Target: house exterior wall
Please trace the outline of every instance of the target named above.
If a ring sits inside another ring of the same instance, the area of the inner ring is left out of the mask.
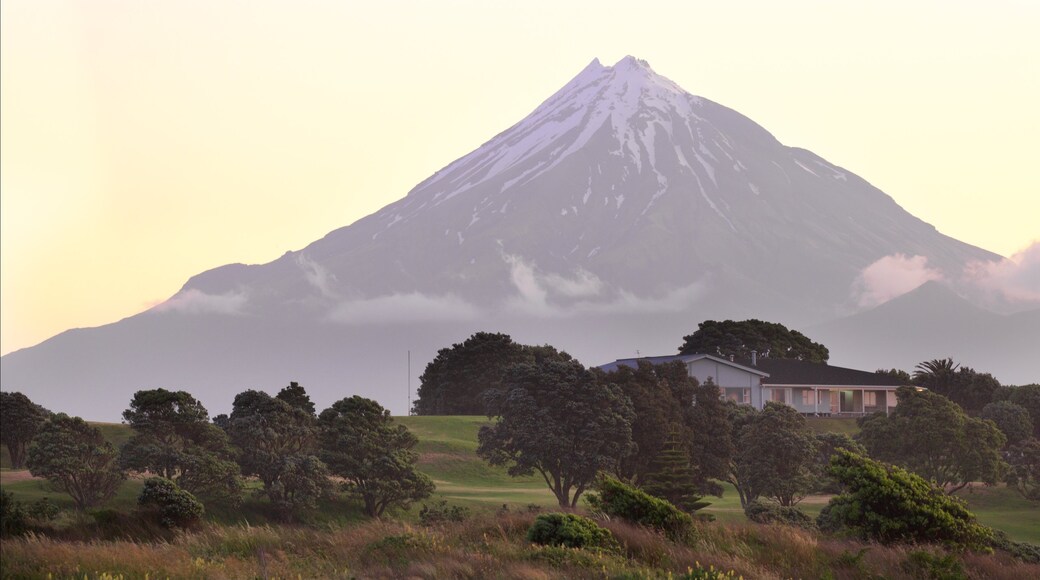
[[[696,378],[702,384],[710,377],[720,389],[733,388],[750,389],[750,404],[760,409],[763,405],[761,387],[761,376],[708,359],[700,359],[687,364],[689,376]]]

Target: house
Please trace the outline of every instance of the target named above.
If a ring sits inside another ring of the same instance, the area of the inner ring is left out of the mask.
[[[766,402],[773,401],[788,404],[804,414],[857,416],[880,411],[887,413],[896,405],[895,391],[899,386],[887,375],[801,360],[758,357],[753,353],[750,361],[736,361],[708,354],[677,355],[620,359],[598,367],[608,373],[621,366],[636,367],[639,361],[660,364],[679,360],[685,364],[690,375],[703,384],[709,377],[720,388],[723,398],[762,409]]]

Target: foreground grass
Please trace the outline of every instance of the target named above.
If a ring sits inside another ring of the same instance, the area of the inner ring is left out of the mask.
[[[70,542],[37,536],[3,541],[2,577],[9,578],[50,577],[61,578],[141,577],[198,578],[318,577],[335,578],[658,578],[699,566],[730,570],[745,578],[902,578],[929,577],[914,565],[913,551],[946,557],[938,548],[919,549],[860,544],[826,539],[797,529],[747,524],[707,524],[700,526],[697,539],[687,544],[674,543],[646,529],[615,521],[602,522],[623,546],[617,553],[533,546],[526,541],[526,531],[536,516],[527,512],[497,515],[486,514],[442,527],[421,527],[393,521],[372,521],[346,527],[230,526],[208,525],[196,531],[177,534],[159,541],[129,540]],[[1027,565],[1000,554],[964,554],[949,557],[972,578],[1040,578],[1040,565]]]

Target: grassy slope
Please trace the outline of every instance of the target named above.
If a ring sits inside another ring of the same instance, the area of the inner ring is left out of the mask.
[[[492,511],[507,503],[513,510],[530,504],[553,506],[557,502],[539,476],[512,478],[504,468],[491,467],[475,455],[479,427],[488,421],[483,417],[397,417],[421,440],[416,450],[420,453],[419,469],[435,480],[438,489],[435,497],[479,511]],[[1040,544],[1040,505],[1025,500],[1012,490],[1003,487],[975,489],[972,493],[959,493],[983,523],[1005,531],[1015,540]],[[4,489],[27,501],[47,497],[60,505],[71,507],[71,500],[40,480],[9,482],[12,471],[2,475]],[[727,484],[723,498],[705,498],[713,503],[706,511],[715,515],[720,521],[739,522],[745,520],[735,491]],[[255,500],[246,502],[242,509],[235,512],[214,514],[220,522],[235,522],[247,519],[254,523],[268,521],[261,504]],[[319,517],[320,521],[350,521],[360,518],[354,505],[346,507],[340,502],[324,505]],[[854,419],[816,418],[809,421],[818,432],[831,430],[853,434],[858,430]],[[110,506],[120,509],[131,509],[141,485],[139,481],[127,481]],[[98,424],[108,439],[118,446],[130,436],[129,428],[123,424]],[[825,504],[828,498],[813,495],[799,505],[807,513],[815,515]],[[415,518],[415,509],[403,516],[407,519]]]

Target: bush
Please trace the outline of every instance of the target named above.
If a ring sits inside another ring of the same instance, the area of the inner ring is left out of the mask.
[[[811,517],[795,507],[791,506],[783,506],[755,499],[745,509],[745,514],[750,521],[763,524],[776,524],[789,525],[811,530],[816,529],[816,525]]]
[[[423,504],[419,512],[419,520],[422,525],[436,525],[451,522],[462,522],[469,516],[469,508],[458,506],[449,506],[446,500],[441,500],[431,505]]]
[[[1040,546],[1028,543],[1012,541],[1005,532],[998,530],[994,530],[994,538],[991,546],[996,549],[1003,551],[1024,562],[1032,564],[1040,564]]]
[[[538,545],[563,546],[571,548],[597,548],[609,550],[616,550],[619,546],[609,530],[604,529],[590,519],[575,514],[557,513],[540,514],[529,529],[527,535],[527,540]]]
[[[203,505],[190,493],[179,488],[172,480],[155,477],[146,480],[138,501],[140,506],[155,506],[158,510],[158,518],[161,525],[168,528],[178,527],[183,528],[189,527],[200,520],[204,512]]]
[[[28,528],[28,514],[22,502],[16,501],[9,492],[4,491],[0,493],[0,537],[4,537],[18,535],[25,533]]]
[[[888,465],[839,449],[831,461],[828,472],[845,486],[846,491],[830,501],[818,521],[820,528],[832,530],[836,527],[848,528],[862,537],[882,543],[944,543],[983,549],[991,544],[993,531],[979,524],[961,500],[949,496],[941,489],[920,477],[898,467]]]
[[[910,552],[903,568],[915,578],[931,580],[967,580],[967,576],[961,563],[955,554],[937,555],[924,551],[919,550]]]
[[[608,476],[602,476],[596,483],[596,493],[590,495],[588,500],[592,507],[609,516],[621,518],[634,523],[660,530],[673,540],[691,540],[694,533],[693,521],[692,517],[665,500],[655,497]]]

